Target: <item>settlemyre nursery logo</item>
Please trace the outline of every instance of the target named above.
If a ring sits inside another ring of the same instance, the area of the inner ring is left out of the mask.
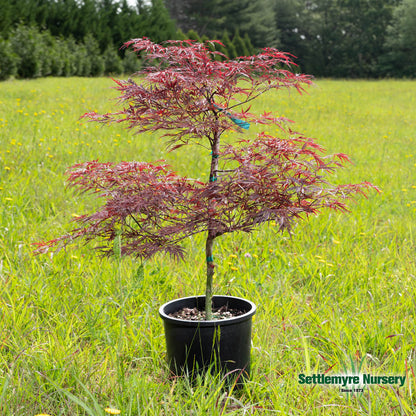
[[[341,392],[351,393],[358,392],[363,392],[364,388],[371,385],[396,385],[400,387],[404,386],[406,376],[384,375],[374,375],[369,373],[357,374],[352,374],[330,375],[323,373],[308,375],[302,373],[298,375],[298,383],[308,385],[324,385],[338,387]]]

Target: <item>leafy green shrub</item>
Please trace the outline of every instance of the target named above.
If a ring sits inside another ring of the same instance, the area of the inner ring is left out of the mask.
[[[12,49],[17,55],[19,59],[17,71],[17,75],[22,78],[31,78],[40,77],[42,74],[42,62],[41,39],[40,33],[37,28],[22,25],[18,25],[13,31],[10,38],[10,44]]]
[[[121,74],[123,71],[123,66],[122,61],[117,52],[117,51],[114,46],[110,45],[105,51],[103,55],[105,66],[105,73],[108,74]]]
[[[59,51],[62,57],[63,62],[62,75],[68,77],[74,75],[76,71],[75,57],[73,53],[73,48],[71,44],[73,42],[75,42],[73,38],[65,39],[62,38],[58,40],[59,47]]]
[[[16,75],[17,70],[17,66],[19,59],[17,55],[13,51],[11,47],[10,42],[6,40],[0,39],[0,80],[5,80],[12,76]]]
[[[123,71],[125,74],[129,74],[134,73],[140,70],[141,66],[141,63],[137,56],[138,55],[131,51],[126,51],[125,56],[122,62],[123,66]]]
[[[62,50],[65,43],[65,41],[61,39],[55,37],[51,35],[49,31],[41,32],[41,48],[42,52],[41,56],[42,66],[42,76],[62,76],[64,72],[65,61],[66,57],[66,50]]]
[[[91,60],[88,54],[88,50],[84,44],[78,44],[72,37],[67,40],[68,47],[70,54],[70,63],[69,76],[73,75],[78,76],[89,76],[91,72]]]
[[[89,34],[84,38],[84,43],[90,63],[88,76],[100,76],[104,73],[105,69],[105,64],[104,59],[100,52],[100,48],[98,42],[93,35]]]
[[[92,68],[91,60],[88,54],[88,50],[84,44],[76,44],[76,47],[74,51],[77,67],[76,75],[85,77],[90,75],[91,73],[91,66]]]

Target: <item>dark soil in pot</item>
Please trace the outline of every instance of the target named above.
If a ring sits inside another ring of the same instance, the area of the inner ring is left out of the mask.
[[[201,310],[196,307],[193,308],[185,307],[180,310],[176,312],[168,314],[171,317],[185,320],[200,321],[204,321],[206,315],[205,310]],[[221,320],[235,317],[243,315],[247,312],[246,310],[232,309],[226,305],[220,306],[222,307],[213,308],[212,312],[213,316],[213,320]]]

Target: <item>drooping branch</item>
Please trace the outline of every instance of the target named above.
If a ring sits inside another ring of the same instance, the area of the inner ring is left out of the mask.
[[[118,164],[92,162],[76,165],[68,172],[68,184],[83,192],[89,192],[104,200],[101,209],[90,215],[75,219],[80,226],[67,235],[55,240],[39,244],[39,252],[61,247],[81,238],[87,242],[97,239],[101,240],[98,248],[108,255],[112,255],[112,242],[121,228],[122,254],[148,258],[160,251],[169,254],[177,260],[184,257],[183,239],[202,232],[207,232],[207,246],[212,247],[214,239],[224,234],[238,231],[251,232],[262,223],[273,221],[277,223],[281,231],[290,230],[293,221],[320,212],[324,207],[346,212],[346,200],[360,194],[365,195],[368,189],[375,187],[367,182],[350,185],[330,185],[327,177],[349,159],[343,154],[323,157],[324,150],[311,139],[298,135],[282,139],[261,133],[253,140],[243,139],[238,146],[227,145],[221,150],[216,147],[213,154],[210,179],[206,182],[192,181],[177,175],[163,162],[153,163],[125,162]],[[220,180],[216,180],[219,157],[227,165],[234,166]],[[208,270],[212,269],[213,259],[207,258]]]

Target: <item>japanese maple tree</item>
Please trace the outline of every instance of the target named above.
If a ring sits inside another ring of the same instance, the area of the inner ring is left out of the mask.
[[[93,161],[75,165],[68,172],[68,183],[81,191],[94,193],[105,201],[97,212],[77,218],[79,226],[70,233],[52,241],[39,243],[39,251],[62,247],[76,239],[100,240],[99,248],[109,255],[113,254],[113,239],[121,237],[121,254],[149,258],[157,252],[164,252],[177,259],[184,258],[183,239],[198,233],[206,233],[206,319],[211,319],[212,284],[215,268],[213,253],[214,240],[225,234],[237,231],[250,232],[260,224],[270,221],[276,222],[281,230],[290,230],[292,222],[327,207],[346,212],[345,200],[356,194],[365,194],[367,189],[374,186],[367,182],[334,186],[324,178],[349,160],[345,154],[325,155],[324,150],[314,140],[292,130],[290,121],[269,112],[255,114],[250,111],[250,102],[271,90],[295,88],[301,94],[305,85],[311,84],[311,77],[293,72],[292,56],[272,48],[265,48],[257,55],[230,60],[215,50],[218,40],[201,43],[193,41],[169,41],[163,44],[155,44],[146,38],[130,40],[125,45],[143,56],[144,68],[136,79],[115,82],[120,95],[120,111],[106,114],[87,113],[84,117],[102,123],[123,123],[136,133],[163,131],[171,151],[191,143],[207,147],[212,151],[210,167],[205,183],[179,176],[163,161],[152,163],[134,161],[116,164]],[[279,138],[263,132],[250,137],[247,133],[233,144],[220,142],[225,131],[236,130],[241,133],[249,129],[250,124],[277,125],[281,133]]]

